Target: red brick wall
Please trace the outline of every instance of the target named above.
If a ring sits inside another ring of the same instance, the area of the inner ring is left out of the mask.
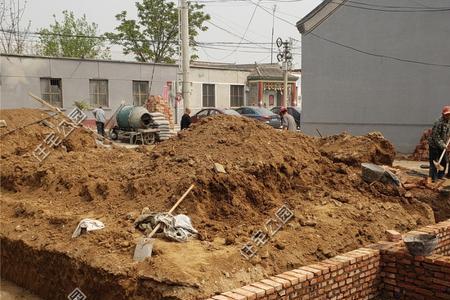
[[[317,263],[289,271],[213,297],[209,299],[221,300],[240,299],[342,299],[373,299],[378,293],[378,287],[380,283],[380,257],[379,250],[365,248],[361,248]]]
[[[431,256],[424,257],[418,256],[414,257],[410,255],[402,242],[394,243],[381,250],[381,264],[382,268],[381,272],[382,284],[380,287],[384,299],[420,299],[424,300],[433,299],[450,299],[450,255],[450,222],[446,221],[438,224],[425,227],[409,233],[429,233],[436,234],[439,238],[439,244]]]
[[[383,254],[383,265],[381,275],[383,279],[382,289],[383,299],[419,299],[424,300],[433,299],[450,299],[450,256],[434,255],[423,257],[414,257],[398,252],[387,255]]]
[[[440,239],[439,245],[431,256],[425,257],[413,257],[408,254],[402,241],[398,242],[381,242],[343,254],[327,260],[293,270],[214,296],[208,299],[223,300],[284,299],[320,300],[357,299],[373,299],[381,296],[385,299],[450,299],[450,258],[445,256],[450,254],[450,220],[438,224],[421,228],[420,233],[436,233]]]

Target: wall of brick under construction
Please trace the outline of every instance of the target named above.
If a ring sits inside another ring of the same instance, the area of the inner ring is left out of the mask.
[[[412,257],[407,251],[402,241],[394,242],[381,242],[339,255],[333,258],[276,275],[248,285],[217,295],[213,296],[207,300],[245,300],[262,299],[267,300],[284,299],[319,300],[362,299],[450,299],[450,238],[450,220],[423,228],[408,234],[421,233],[432,233],[438,235],[439,243],[432,256],[422,257]]]

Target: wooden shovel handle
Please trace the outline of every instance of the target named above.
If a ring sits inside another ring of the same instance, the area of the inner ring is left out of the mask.
[[[188,194],[194,187],[196,185],[192,184],[189,188],[180,198],[174,205],[168,213],[171,214],[184,199]],[[149,235],[148,238],[151,238],[159,229],[161,225],[161,223],[158,223],[153,230]]]
[[[71,123],[75,125],[71,119],[63,113],[61,109],[52,105],[48,103],[44,100],[33,94],[34,93],[29,92],[29,95],[35,100],[39,102],[43,105],[47,107],[51,110],[57,113],[67,120]],[[81,128],[86,131],[93,134],[102,140],[108,138],[103,137],[93,130],[87,127],[85,127],[82,123],[81,125],[82,126]]]
[[[449,146],[450,142],[450,137],[446,144],[446,146],[442,153],[438,162],[438,164],[441,164],[441,162],[444,156],[446,151],[447,151],[447,147]]]

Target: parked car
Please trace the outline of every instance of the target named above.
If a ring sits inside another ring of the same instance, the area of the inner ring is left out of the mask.
[[[201,119],[209,116],[220,115],[220,114],[231,115],[240,116],[240,114],[234,110],[230,109],[210,108],[205,108],[196,113],[195,115],[191,117],[192,123],[196,123],[197,122]]]
[[[252,118],[263,122],[275,128],[280,128],[281,126],[281,120],[279,115],[275,114],[266,108],[254,106],[244,106],[246,107],[241,107],[236,109],[237,112],[244,116]]]
[[[289,106],[287,109],[289,114],[292,115],[297,125],[297,129],[299,130],[300,129],[301,111],[300,107],[294,107]],[[271,109],[272,112],[278,115],[279,115],[281,107],[282,106],[276,106]]]

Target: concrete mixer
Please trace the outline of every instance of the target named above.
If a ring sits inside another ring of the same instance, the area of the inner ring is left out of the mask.
[[[151,144],[160,139],[159,138],[160,130],[150,114],[146,108],[140,106],[124,105],[116,112],[116,126],[114,126],[110,132],[111,139],[116,140],[127,140],[131,144],[136,144],[140,143],[145,144]]]

